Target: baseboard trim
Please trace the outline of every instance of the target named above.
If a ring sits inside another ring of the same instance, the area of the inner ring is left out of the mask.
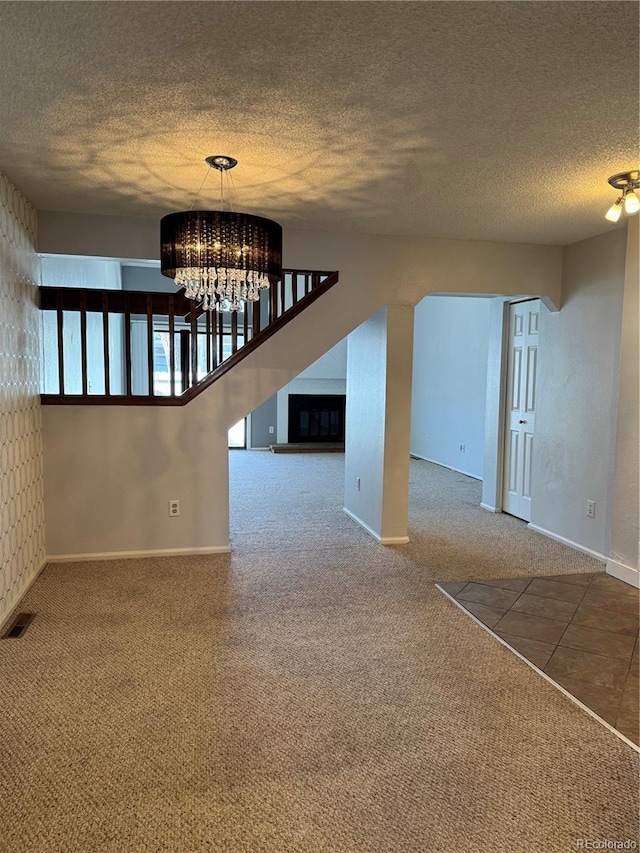
[[[51,563],[70,562],[97,561],[123,559],[133,559],[151,557],[202,555],[224,553],[229,553],[231,550],[230,546],[209,546],[211,547],[174,549],[165,549],[130,551],[87,553],[75,554],[49,555],[46,560]]]
[[[428,457],[423,456],[419,454],[411,452],[409,457],[416,459],[429,462],[444,468],[464,475],[482,482],[482,477],[464,470],[450,466]]]
[[[497,507],[481,502],[480,507],[492,513],[498,513],[499,511]]]
[[[633,742],[574,696],[504,640],[465,608],[463,604],[450,595],[440,584],[436,583],[436,588],[450,601],[458,607],[461,611],[513,654],[521,660],[551,685],[563,694],[576,705],[635,751],[640,754],[640,747]]]
[[[559,542],[575,549],[592,557],[601,562],[606,564],[608,558],[604,555],[578,543],[529,522],[527,526],[528,528]]]
[[[383,537],[361,519],[355,514],[347,508],[343,507],[343,512],[360,526],[381,545],[397,545],[408,544],[410,540],[408,536],[400,537]]]
[[[640,572],[635,568],[626,565],[610,558],[606,562],[606,572],[620,580],[636,588],[640,588]]]
[[[32,575],[21,590],[18,595],[16,602],[10,610],[5,615],[0,618],[0,632],[1,632],[14,615],[20,606],[22,601],[45,567],[48,561],[48,557],[45,557],[36,571]]]

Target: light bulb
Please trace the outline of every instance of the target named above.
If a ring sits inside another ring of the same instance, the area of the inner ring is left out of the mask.
[[[624,207],[626,214],[634,214],[640,211],[640,201],[633,190],[631,190],[625,195]]]
[[[605,218],[609,221],[613,222],[617,222],[620,218],[622,212],[623,206],[623,198],[619,197],[615,202],[609,209],[605,215]]]

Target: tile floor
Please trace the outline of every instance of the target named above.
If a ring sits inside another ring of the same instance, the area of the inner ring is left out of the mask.
[[[639,744],[639,617],[640,603],[638,590],[604,573],[591,573],[546,577],[501,579],[464,583],[439,584],[440,588],[511,646],[598,715],[635,743]]]

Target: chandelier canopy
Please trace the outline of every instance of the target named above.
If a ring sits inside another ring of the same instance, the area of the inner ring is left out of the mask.
[[[282,266],[282,229],[278,222],[246,213],[220,210],[193,210],[169,214],[161,219],[161,272],[175,281],[177,285],[185,288],[186,297],[202,303],[205,310],[232,311],[243,311],[246,303],[259,300],[261,292],[280,279]],[[207,158],[207,164],[221,172],[221,207],[223,206],[222,191],[222,173],[237,164],[233,158],[216,156]]]

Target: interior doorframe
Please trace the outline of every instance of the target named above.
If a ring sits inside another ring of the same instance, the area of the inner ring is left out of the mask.
[[[490,320],[485,418],[485,433],[481,508],[491,512],[500,514],[503,510],[503,477],[507,391],[508,350],[510,338],[509,317],[511,304],[538,299],[551,312],[558,312],[558,307],[548,298],[535,295],[495,297],[492,301]]]

